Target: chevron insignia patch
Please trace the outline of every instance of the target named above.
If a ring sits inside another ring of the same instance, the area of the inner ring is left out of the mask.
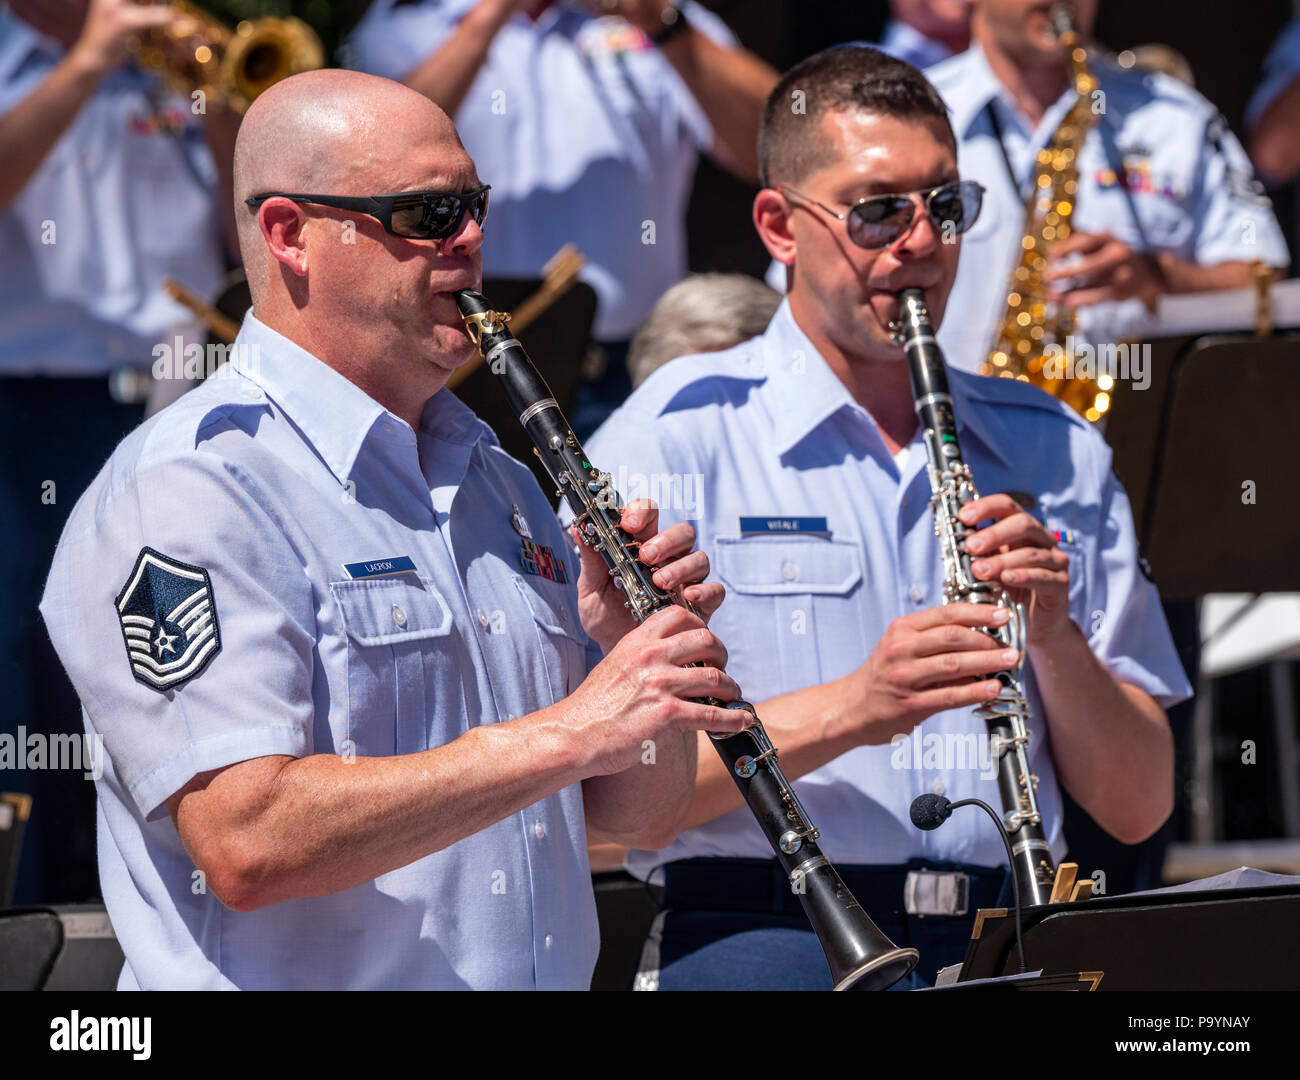
[[[134,679],[162,693],[199,674],[221,648],[218,620],[208,571],[172,559],[148,547],[143,547],[128,580],[115,602]]]

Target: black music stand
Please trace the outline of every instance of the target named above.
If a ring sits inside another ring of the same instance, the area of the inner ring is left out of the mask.
[[[1124,895],[1023,909],[1024,945],[1028,969],[1052,973],[1100,973],[1099,990],[1185,990],[1300,989],[1300,936],[1294,931],[1300,916],[1300,885],[1288,884],[1252,888]],[[978,912],[959,981],[1014,975],[1018,970],[1014,913],[1009,909],[983,909]]]
[[[1151,343],[1152,382],[1145,392],[1119,386],[1106,434],[1114,452],[1115,466],[1132,502],[1139,538],[1164,598],[1190,598],[1208,593],[1300,591],[1300,561],[1295,558],[1296,519],[1293,428],[1300,426],[1286,411],[1300,401],[1300,334],[1290,333],[1266,338],[1231,335],[1169,338]],[[1254,482],[1253,503],[1242,501],[1246,482]]]
[[[518,335],[566,415],[572,412],[581,367],[586,352],[595,315],[596,293],[586,282],[576,282]],[[505,452],[531,466],[548,498],[554,495],[554,485],[533,452],[533,445],[490,371],[481,363],[453,392],[492,428]],[[486,279],[482,291],[497,310],[511,311],[541,286],[541,279]]]
[[[0,910],[0,990],[79,990],[108,991],[116,988],[124,957],[104,907],[98,904],[71,904]]]

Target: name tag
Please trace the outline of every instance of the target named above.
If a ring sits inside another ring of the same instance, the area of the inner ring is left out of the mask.
[[[412,572],[416,572],[416,566],[410,557],[402,556],[363,562],[359,562],[344,564],[344,569],[351,579],[363,579]]]
[[[740,517],[740,530],[741,534],[754,533],[817,533],[830,535],[826,517]]]

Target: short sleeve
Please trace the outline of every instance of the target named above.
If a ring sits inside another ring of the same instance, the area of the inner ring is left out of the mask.
[[[1130,504],[1125,491],[1110,466],[1109,450],[1103,455],[1107,476],[1104,484],[1093,564],[1096,568],[1088,584],[1088,624],[1083,628],[1094,653],[1118,678],[1142,688],[1166,708],[1190,697],[1192,690],[1175,649],[1156,588],[1138,548]]]
[[[377,0],[340,49],[340,60],[346,67],[400,81],[404,80],[450,36],[467,11],[465,5],[451,3],[395,4],[390,0]]]
[[[1287,245],[1268,198],[1244,150],[1221,116],[1215,115],[1207,125],[1203,142],[1198,184],[1189,213],[1198,226],[1194,242],[1194,258],[1199,264],[1208,265],[1226,261],[1252,261],[1258,259],[1271,266],[1288,266],[1290,261]]]
[[[312,752],[314,607],[303,565],[287,534],[266,507],[271,505],[239,468],[209,455],[197,454],[137,472],[113,494],[99,494],[96,507],[78,506],[58,547],[40,607],[53,643],[122,783],[143,818],[161,817],[165,801],[198,773],[269,755],[303,756]]]

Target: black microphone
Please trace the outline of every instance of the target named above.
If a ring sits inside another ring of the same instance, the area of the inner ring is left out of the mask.
[[[934,794],[923,794],[915,799],[910,806],[910,817],[913,825],[923,830],[928,831],[935,829],[945,822],[952,813],[952,803],[942,796]]]
[[[993,819],[1004,842],[1013,887],[1017,946],[1021,974],[1027,970],[1023,942],[1020,886],[1014,867],[1014,859],[1010,837],[1000,816],[986,803],[981,800],[973,798],[953,802],[940,795],[927,793],[919,796],[910,804],[909,813],[913,825],[925,831],[935,830],[947,820],[954,809],[969,805],[979,806]]]

